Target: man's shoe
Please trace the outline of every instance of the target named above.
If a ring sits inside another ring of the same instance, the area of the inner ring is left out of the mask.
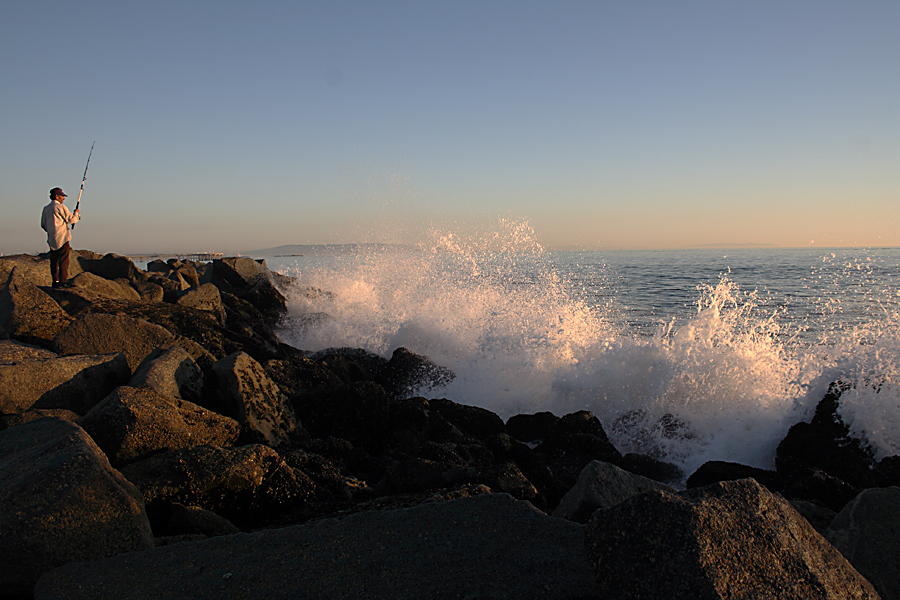
[[[61,283],[59,287],[64,288],[72,288],[75,286],[70,282]]]
[[[60,287],[60,283],[56,281],[53,281],[52,284],[52,288],[58,288]]]

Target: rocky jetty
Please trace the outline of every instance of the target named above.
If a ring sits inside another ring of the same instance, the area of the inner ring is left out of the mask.
[[[73,288],[50,288],[48,260],[29,255],[0,258],[0,598],[170,598],[900,598],[896,583],[900,472],[896,456],[878,462],[839,419],[840,396],[850,383],[835,382],[810,423],[797,423],[781,443],[774,472],[721,461],[706,464],[690,477],[650,456],[619,453],[592,413],[516,415],[505,422],[489,410],[415,395],[453,380],[453,372],[401,347],[388,359],[359,349],[337,348],[312,353],[285,345],[274,332],[288,305],[284,294],[296,283],[267,269],[264,262],[236,256],[207,263],[153,261],[143,271],[125,257],[77,251],[72,261]],[[290,293],[324,295],[328,291],[292,289]]]

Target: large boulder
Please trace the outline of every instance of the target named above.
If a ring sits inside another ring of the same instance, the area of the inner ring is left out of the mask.
[[[292,397],[294,409],[305,430],[318,437],[332,436],[348,440],[371,451],[382,450],[389,441],[384,434],[389,431],[391,423],[391,401],[382,387],[370,382],[360,382],[352,385],[323,389],[303,390]]]
[[[496,493],[396,510],[359,513],[340,520],[328,519],[306,525],[212,538],[206,541],[168,546],[147,552],[61,568],[45,576],[36,588],[35,600],[140,600],[169,597],[214,597],[224,600],[255,598],[338,598],[349,600],[388,598],[395,600],[486,598],[497,600],[556,600],[597,597],[579,524],[548,517],[527,503]]]
[[[900,600],[900,531],[900,486],[880,489],[874,488],[865,490],[855,498],[832,520],[826,536],[857,570],[871,582],[884,600]]]
[[[53,349],[63,355],[80,354],[102,354],[114,352],[123,352],[133,373],[147,355],[160,345],[173,339],[173,334],[165,328],[140,319],[108,314],[90,313],[79,317],[53,339]]]
[[[874,599],[879,597],[872,585],[861,576],[840,553],[819,534],[782,498],[768,491],[753,479],[720,483],[675,494],[663,491],[644,492],[612,507],[596,511],[586,527],[586,537],[602,596],[622,600],[656,598],[699,600],[733,598],[796,600],[833,599]]]
[[[201,401],[203,395],[204,377],[202,371],[190,354],[182,347],[173,343],[166,343],[150,353],[138,367],[130,381],[129,386],[136,388],[144,387],[149,388],[162,395],[195,402]]]
[[[111,253],[108,253],[99,259],[81,258],[78,262],[83,270],[106,279],[113,280],[123,278],[133,281],[145,281],[148,277],[146,273],[140,270],[129,258]]]
[[[623,457],[609,440],[600,422],[590,411],[581,410],[566,415],[555,422],[549,436],[542,441],[534,450],[549,457],[551,467],[556,477],[564,487],[569,488],[574,486],[582,470],[593,460],[616,463]]]
[[[46,355],[35,354],[28,356],[27,346],[16,346],[14,342],[0,342],[0,413],[20,413],[33,409],[63,408],[82,415],[118,386],[127,382],[130,374],[124,354],[58,356],[48,351]]]
[[[6,282],[14,269],[17,269],[22,277],[37,286],[49,286],[53,283],[50,271],[49,260],[41,257],[22,254],[18,255],[0,256],[0,282]]]
[[[192,287],[182,292],[177,298],[176,303],[180,305],[206,311],[214,315],[220,324],[225,324],[226,314],[218,288],[214,285],[210,283],[206,283],[197,287]]]
[[[483,439],[494,435],[506,433],[505,424],[498,415],[484,408],[459,404],[446,399],[435,399],[429,401],[429,407],[465,433],[477,439]]]
[[[545,411],[532,414],[521,414],[512,416],[507,420],[506,425],[508,433],[517,439],[524,442],[530,442],[539,441],[549,437],[555,425],[559,418],[550,412]]]
[[[153,548],[152,536],[140,493],[111,466],[102,452],[85,432],[75,424],[61,419],[45,418],[5,430],[0,433],[0,578],[0,587],[6,595],[29,595],[41,574],[66,563],[103,558],[121,553]]]
[[[226,257],[213,261],[210,274],[212,278],[211,282],[219,286],[240,289],[250,288],[262,279],[267,279],[268,270],[264,260],[259,261],[245,257]]]
[[[832,477],[837,478],[856,488],[870,487],[872,468],[875,464],[873,453],[858,439],[851,437],[849,427],[843,422],[838,411],[841,395],[850,388],[849,384],[837,382],[831,385],[828,392],[818,404],[813,419],[808,423],[802,422],[792,426],[783,440],[779,443],[776,453],[776,469],[785,481],[785,494],[793,496],[791,492],[796,476],[805,477],[812,471],[821,471]],[[806,497],[800,499],[819,499]]]
[[[192,403],[158,393],[152,390],[123,386],[118,388],[80,419],[79,424],[95,441],[115,466],[142,458],[151,453],[163,450],[187,448],[203,444],[222,446],[230,445],[237,439],[240,429],[238,422]]]
[[[142,300],[148,302],[163,302],[164,298],[164,291],[163,287],[148,280],[143,282],[137,281],[132,283],[132,287],[138,292]]]
[[[564,496],[552,515],[585,524],[597,509],[611,507],[633,496],[651,490],[662,490],[675,494],[675,489],[669,486],[647,478],[627,472],[612,464],[593,460],[580,474],[575,486]]]
[[[132,287],[115,280],[109,280],[89,272],[84,272],[71,279],[74,293],[85,292],[103,297],[108,298],[132,301],[139,301],[141,298],[140,294]]]
[[[218,393],[218,399],[214,408],[220,412],[235,419],[241,424],[248,439],[263,442],[275,446],[288,442],[290,433],[296,429],[298,425],[293,411],[278,386],[266,374],[262,366],[247,354],[243,352],[236,352],[216,362],[212,368]]]
[[[48,347],[55,336],[69,325],[72,319],[59,305],[55,300],[14,269],[0,292],[0,329],[4,329],[10,337],[24,342]]]
[[[81,416],[76,413],[66,409],[33,409],[23,413],[3,415],[0,419],[0,430],[9,428],[40,419],[50,417],[57,417],[71,422],[76,423]]]
[[[316,492],[315,485],[303,472],[294,470],[273,450],[261,443],[231,448],[204,445],[159,453],[122,467],[122,473],[141,490],[149,509],[156,509],[159,505],[174,502],[201,507],[221,515],[238,525],[257,526],[269,520],[276,514],[290,510],[312,498]]]
[[[435,363],[425,356],[419,355],[403,347],[395,349],[390,360],[384,365],[379,374],[378,380],[392,397],[408,397],[416,393],[421,393],[448,385],[455,377],[453,371]]]

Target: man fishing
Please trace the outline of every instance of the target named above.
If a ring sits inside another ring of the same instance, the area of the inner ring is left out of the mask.
[[[72,213],[63,203],[67,196],[60,187],[56,187],[50,190],[50,203],[44,207],[41,220],[41,226],[47,233],[47,239],[50,250],[50,265],[53,287],[72,287],[68,280],[68,271],[71,234],[69,230],[69,224],[73,225],[80,220],[79,207]]]

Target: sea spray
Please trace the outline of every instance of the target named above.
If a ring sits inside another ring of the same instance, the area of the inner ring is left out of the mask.
[[[641,264],[644,281],[624,284],[618,273],[631,265],[609,266],[592,254],[566,255],[543,251],[526,225],[508,222],[497,231],[466,237],[435,229],[416,250],[376,251],[298,263],[284,270],[299,279],[298,291],[310,285],[333,292],[334,297],[293,293],[281,334],[288,343],[309,350],[343,346],[360,347],[387,357],[399,345],[453,369],[458,377],[446,387],[427,394],[488,408],[502,415],[549,410],[559,415],[579,409],[592,410],[620,450],[646,453],[680,464],[688,473],[707,460],[727,460],[772,469],[775,449],[793,422],[808,420],[831,381],[843,378],[859,383],[846,392],[841,414],[855,432],[881,456],[896,453],[900,436],[896,382],[900,352],[895,295],[881,279],[885,270],[867,260],[863,269],[827,258],[816,268],[803,267],[792,253],[774,255],[785,263],[723,270],[685,290],[682,282],[696,276],[686,270],[672,285],[672,274]],[[653,278],[669,277],[663,300],[653,297]],[[891,310],[872,311],[878,293]],[[763,289],[741,289],[755,276]],[[850,280],[852,293],[840,294]],[[632,320],[636,314],[644,319],[637,327]]]

